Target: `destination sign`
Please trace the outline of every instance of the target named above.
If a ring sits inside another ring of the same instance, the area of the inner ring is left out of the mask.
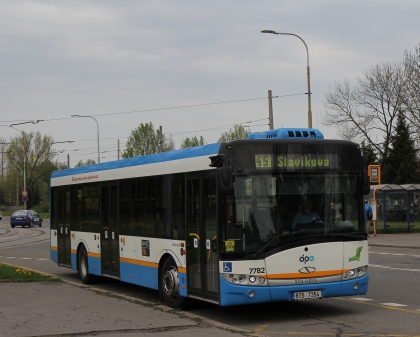
[[[290,154],[284,155],[262,154],[255,154],[255,167],[258,169],[271,169],[275,167],[281,169],[320,169],[324,168],[329,169],[336,169],[338,165],[337,160],[337,154]]]

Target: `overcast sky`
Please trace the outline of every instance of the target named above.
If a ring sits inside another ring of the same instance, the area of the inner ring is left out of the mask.
[[[335,0],[281,1],[216,0],[150,1],[38,1],[0,0],[0,125],[7,125],[34,120],[45,120],[37,124],[21,124],[14,127],[25,132],[36,131],[52,136],[56,142],[73,141],[54,145],[55,150],[64,152],[55,158],[64,163],[69,153],[72,168],[79,160],[97,159],[96,124],[92,118],[70,118],[74,114],[94,116],[99,124],[101,163],[117,159],[117,142],[119,138],[122,150],[129,134],[141,123],[152,122],[157,129],[161,125],[165,134],[171,134],[178,149],[184,137],[203,136],[207,143],[215,143],[222,133],[237,124],[248,125],[253,132],[268,129],[268,89],[273,93],[274,123],[274,127],[308,127],[307,111],[306,52],[304,44],[297,37],[259,33],[265,29],[298,34],[308,45],[311,76],[313,127],[321,130],[327,138],[338,138],[337,131],[322,124],[324,94],[346,78],[352,81],[373,66],[385,62],[401,61],[406,50],[413,51],[420,41],[420,0],[339,1]],[[10,127],[0,126],[0,136],[9,139],[20,134]]]

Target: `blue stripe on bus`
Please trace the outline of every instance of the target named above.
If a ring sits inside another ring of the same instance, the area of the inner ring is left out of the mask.
[[[52,249],[50,250],[51,260],[54,261],[57,265],[58,263],[58,250],[54,250]]]
[[[71,269],[76,270],[78,270],[77,261],[77,254],[73,253],[71,253]]]
[[[100,276],[102,275],[101,260],[102,259],[98,257],[88,256],[88,265],[89,273],[92,274]]]
[[[179,276],[179,293],[181,296],[186,297],[187,295],[187,284],[186,279],[187,281],[187,277],[186,273],[178,272]]]
[[[125,262],[120,262],[120,280],[125,282],[142,286],[153,289],[158,289],[158,268],[146,266],[139,265],[131,263]]]
[[[368,287],[368,275],[359,278],[340,282],[323,283],[306,285],[263,287],[241,286],[229,283],[220,276],[220,292],[221,306],[239,305],[246,304],[284,301],[292,301],[292,292],[301,291],[305,291],[322,290],[322,294],[324,298],[331,297],[348,296],[363,295],[367,293]],[[251,298],[247,295],[249,290],[253,290],[255,292],[255,296]],[[356,281],[359,286],[356,290],[352,287]]]
[[[88,173],[135,166],[157,163],[183,159],[199,157],[209,155],[214,155],[219,153],[220,143],[216,143],[214,144],[208,144],[201,146],[159,153],[120,160],[97,164],[62,170],[54,171],[51,176],[51,178],[56,178],[71,175]]]

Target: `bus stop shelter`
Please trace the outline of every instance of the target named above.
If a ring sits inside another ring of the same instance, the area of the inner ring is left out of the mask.
[[[377,215],[377,226],[379,229],[381,221],[382,223],[384,232],[386,232],[387,227],[391,224],[402,224],[407,227],[407,231],[410,232],[410,228],[420,223],[420,184],[406,184],[402,185],[390,184],[385,184],[381,185],[371,185],[371,192],[368,198],[373,199],[373,192],[376,187]]]

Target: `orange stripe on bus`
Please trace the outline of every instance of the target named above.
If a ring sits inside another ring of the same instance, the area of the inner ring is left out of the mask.
[[[73,250],[72,248],[71,253],[73,254],[77,254],[77,250]]]
[[[89,252],[88,255],[90,257],[92,257],[101,258],[101,254],[97,253],[93,253]]]
[[[178,271],[184,273],[186,273],[186,268],[182,267],[178,267]]]
[[[124,262],[128,263],[133,264],[150,267],[154,268],[158,268],[158,263],[149,262],[145,261],[138,260],[126,258],[121,257],[120,260],[120,262]]]
[[[268,280],[269,279],[293,279],[306,278],[323,277],[339,275],[348,270],[332,270],[328,271],[316,271],[312,273],[305,274],[301,273],[295,273],[275,274],[271,274],[267,275]]]
[[[58,251],[58,247],[52,246],[51,245],[51,250],[56,251]]]

